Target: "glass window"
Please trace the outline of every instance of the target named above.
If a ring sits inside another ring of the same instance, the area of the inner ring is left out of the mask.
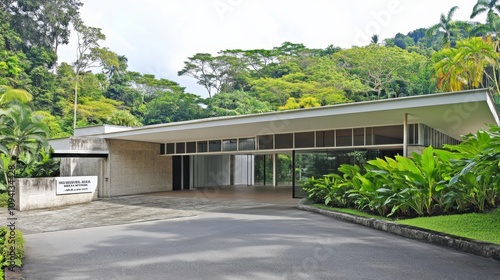
[[[398,144],[403,144],[403,125],[397,125],[395,126],[373,127],[373,131],[374,145]]]
[[[160,144],[160,154],[165,154],[166,152],[166,145],[164,144]]]
[[[239,139],[239,149],[240,151],[247,150],[255,150],[255,139],[253,138],[241,138],[243,139]]]
[[[365,145],[373,145],[374,141],[373,140],[373,128],[371,127],[369,127],[365,129]]]
[[[344,146],[352,146],[353,144],[352,139],[352,129],[343,129],[341,130],[336,130],[336,145],[337,147]]]
[[[187,142],[186,145],[186,152],[189,153],[196,153],[196,142]]]
[[[364,142],[365,138],[364,134],[365,130],[364,128],[356,128],[354,129],[353,130],[354,142],[354,146],[361,146],[365,145]]]
[[[276,134],[275,137],[275,149],[282,149],[293,148],[293,135],[292,133],[289,133],[285,134]]]
[[[272,155],[268,154],[264,155],[254,155],[254,185],[268,185],[273,186],[273,162]]]
[[[418,145],[419,144],[418,133],[418,124],[413,124],[409,125],[409,135],[408,144]]]
[[[424,126],[424,141],[423,145],[425,146],[429,146],[430,144],[429,145],[429,140],[430,128],[428,126]]]
[[[185,143],[176,143],[176,154],[180,154],[185,153]]]
[[[335,139],[334,135],[335,135],[333,130],[329,130],[331,131],[317,131],[316,134],[316,147],[334,147],[335,145]]]
[[[197,152],[199,153],[208,152],[208,146],[207,141],[198,141],[197,144]]]
[[[209,143],[209,152],[220,152],[221,150],[221,140],[210,140]]]
[[[174,143],[168,143],[166,146],[166,153],[169,154],[174,154],[175,152],[175,148]]]
[[[222,141],[223,145],[223,151],[237,151],[237,139],[227,139]]]
[[[305,148],[314,147],[314,132],[304,132],[300,133],[295,133],[295,148]]]
[[[369,160],[380,158],[387,156],[393,157],[403,150],[365,150],[343,149],[339,149],[331,151],[296,151],[293,159],[294,161],[293,165],[295,174],[295,181],[292,182],[294,190],[295,197],[307,197],[307,193],[304,192],[302,188],[303,181],[313,177],[316,178],[321,178],[324,174],[338,173],[338,168],[343,164],[353,165],[351,164],[363,165]]]
[[[259,150],[272,149],[274,148],[273,143],[273,135],[259,135],[258,138]]]

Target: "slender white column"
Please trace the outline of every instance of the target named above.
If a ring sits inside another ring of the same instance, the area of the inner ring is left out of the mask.
[[[407,155],[408,147],[408,113],[404,113],[404,118],[403,123],[404,127],[403,136],[403,156],[405,157],[409,156]]]
[[[277,169],[276,158],[276,154],[272,154],[273,166],[273,186],[277,186]]]

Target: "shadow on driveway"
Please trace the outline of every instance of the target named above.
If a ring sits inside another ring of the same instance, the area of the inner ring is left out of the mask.
[[[208,212],[220,212],[237,211],[243,209],[269,207],[268,211],[277,208],[291,208],[297,205],[298,199],[291,199],[291,189],[287,187],[233,187],[207,188],[202,189],[115,197],[101,199],[89,203],[49,209],[33,210],[17,212],[18,226],[25,234],[115,225],[193,216]],[[7,211],[1,211],[0,219],[7,220]]]

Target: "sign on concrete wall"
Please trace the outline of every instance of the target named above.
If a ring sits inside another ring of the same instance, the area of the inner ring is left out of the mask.
[[[57,184],[56,193],[58,195],[72,194],[85,193],[90,193],[94,192],[97,186],[98,178],[97,176],[85,176],[83,177],[57,177],[56,180]]]

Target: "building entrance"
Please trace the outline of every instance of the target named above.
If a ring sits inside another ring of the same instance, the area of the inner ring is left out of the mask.
[[[255,185],[268,186],[292,186],[292,153],[282,153],[278,154],[273,154],[255,155],[255,163],[254,167],[255,171]]]

